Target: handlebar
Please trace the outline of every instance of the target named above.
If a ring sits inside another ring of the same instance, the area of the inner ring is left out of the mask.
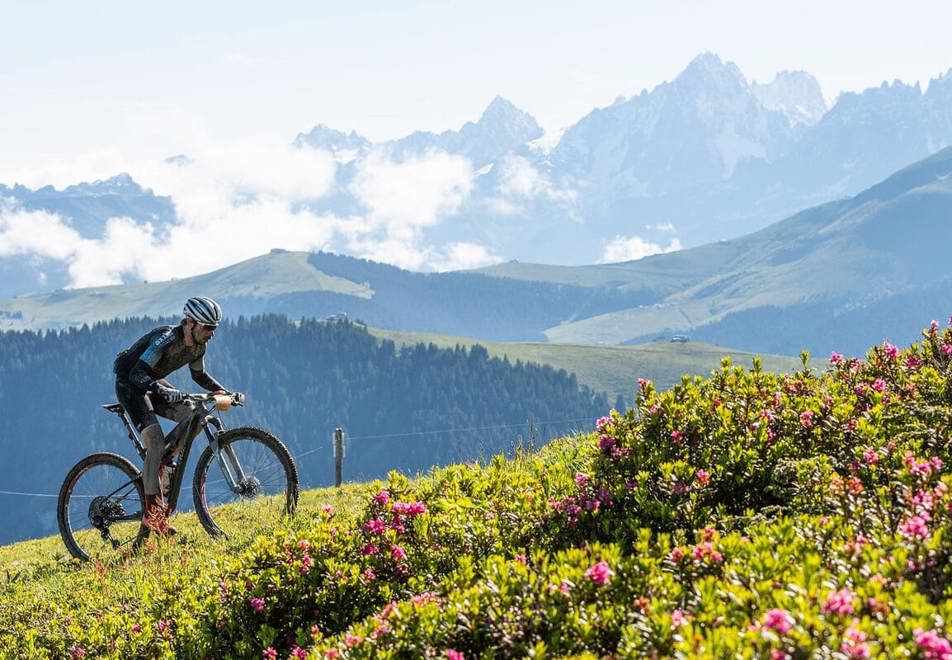
[[[232,405],[237,406],[243,406],[245,402],[245,396],[240,393],[217,394],[213,393],[184,393],[182,402],[194,409],[196,404],[206,405],[211,404],[220,412],[227,411]]]

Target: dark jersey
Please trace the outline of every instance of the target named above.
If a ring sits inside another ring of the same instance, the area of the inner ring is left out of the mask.
[[[196,343],[190,346],[185,345],[184,329],[182,325],[158,327],[137,340],[132,346],[119,354],[114,363],[114,370],[117,380],[127,383],[144,391],[153,389],[157,381],[163,379],[171,373],[185,365],[189,365],[193,380],[210,390],[223,389],[217,382],[205,373],[204,363],[205,345]]]

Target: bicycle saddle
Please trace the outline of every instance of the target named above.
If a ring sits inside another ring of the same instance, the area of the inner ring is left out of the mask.
[[[121,414],[123,411],[123,406],[117,402],[112,404],[103,404],[102,407],[108,411],[118,414]]]

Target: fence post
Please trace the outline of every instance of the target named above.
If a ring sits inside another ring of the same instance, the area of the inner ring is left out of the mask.
[[[335,469],[335,481],[336,487],[340,487],[342,483],[342,478],[344,451],[344,431],[340,428],[336,428],[334,434],[334,447]]]

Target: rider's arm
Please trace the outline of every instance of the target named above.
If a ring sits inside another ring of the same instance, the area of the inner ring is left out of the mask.
[[[142,359],[138,359],[129,373],[129,379],[132,384],[143,390],[148,390],[155,391],[157,387],[157,381],[149,372],[149,367]]]
[[[132,384],[144,390],[157,390],[159,385],[154,377],[152,370],[158,363],[165,349],[175,338],[171,328],[166,328],[164,331],[157,329],[147,348],[133,366],[129,374],[129,379]]]
[[[204,360],[200,358],[189,364],[189,370],[193,381],[201,387],[211,392],[220,391],[228,391],[220,383],[204,370]]]

